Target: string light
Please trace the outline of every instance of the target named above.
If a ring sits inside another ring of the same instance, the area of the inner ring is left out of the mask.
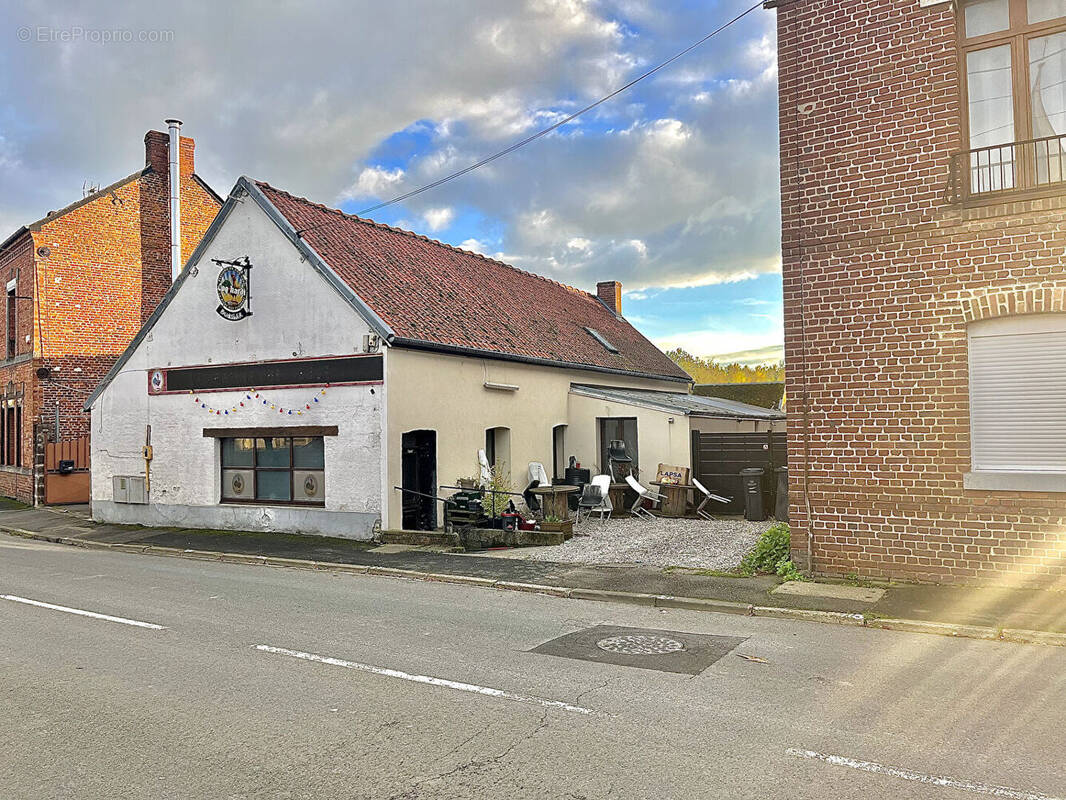
[[[235,414],[247,407],[244,401],[261,401],[262,406],[268,406],[272,410],[276,410],[280,414],[301,416],[315,404],[319,403],[321,398],[327,394],[326,388],[321,388],[309,401],[302,404],[304,408],[282,406],[276,403],[271,403],[269,399],[262,396],[257,390],[253,389],[246,392],[244,400],[239,401],[238,404],[225,409],[215,408],[205,402],[191,389],[189,393],[195,403],[209,414],[216,416]],[[330,384],[326,384],[327,389]]]

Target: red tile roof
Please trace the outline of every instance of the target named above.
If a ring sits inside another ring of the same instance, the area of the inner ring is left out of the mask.
[[[256,186],[344,282],[394,331],[397,337],[451,347],[472,348],[521,358],[547,360],[676,379],[688,379],[688,375],[629,323],[611,312],[596,296],[485,257],[413,233],[343,213],[281,191],[259,181]],[[597,329],[620,352],[612,354],[583,328]]]

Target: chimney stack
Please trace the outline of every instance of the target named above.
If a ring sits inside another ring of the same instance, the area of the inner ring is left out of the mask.
[[[622,315],[622,286],[620,282],[614,281],[597,282],[597,297],[618,315]]]
[[[171,261],[172,282],[176,281],[182,269],[181,235],[180,192],[180,133],[182,121],[175,118],[164,120],[168,127],[169,138],[168,145],[169,188],[170,203]]]

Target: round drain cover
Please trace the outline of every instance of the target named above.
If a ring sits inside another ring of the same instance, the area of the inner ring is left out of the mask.
[[[608,652],[631,655],[653,655],[674,653],[685,650],[685,645],[680,641],[666,637],[651,635],[622,635],[605,638],[597,642],[597,647]]]

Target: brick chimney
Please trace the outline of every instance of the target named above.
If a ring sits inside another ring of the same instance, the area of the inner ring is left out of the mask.
[[[145,148],[145,164],[152,167],[154,171],[165,179],[168,175],[169,133],[152,130],[146,133],[144,138]],[[194,158],[195,144],[194,139],[182,136],[180,140],[180,151],[179,156],[181,176],[187,178],[192,175],[195,170]]]
[[[622,310],[622,286],[620,282],[614,281],[597,282],[597,296],[610,308],[617,314],[621,316]]]

